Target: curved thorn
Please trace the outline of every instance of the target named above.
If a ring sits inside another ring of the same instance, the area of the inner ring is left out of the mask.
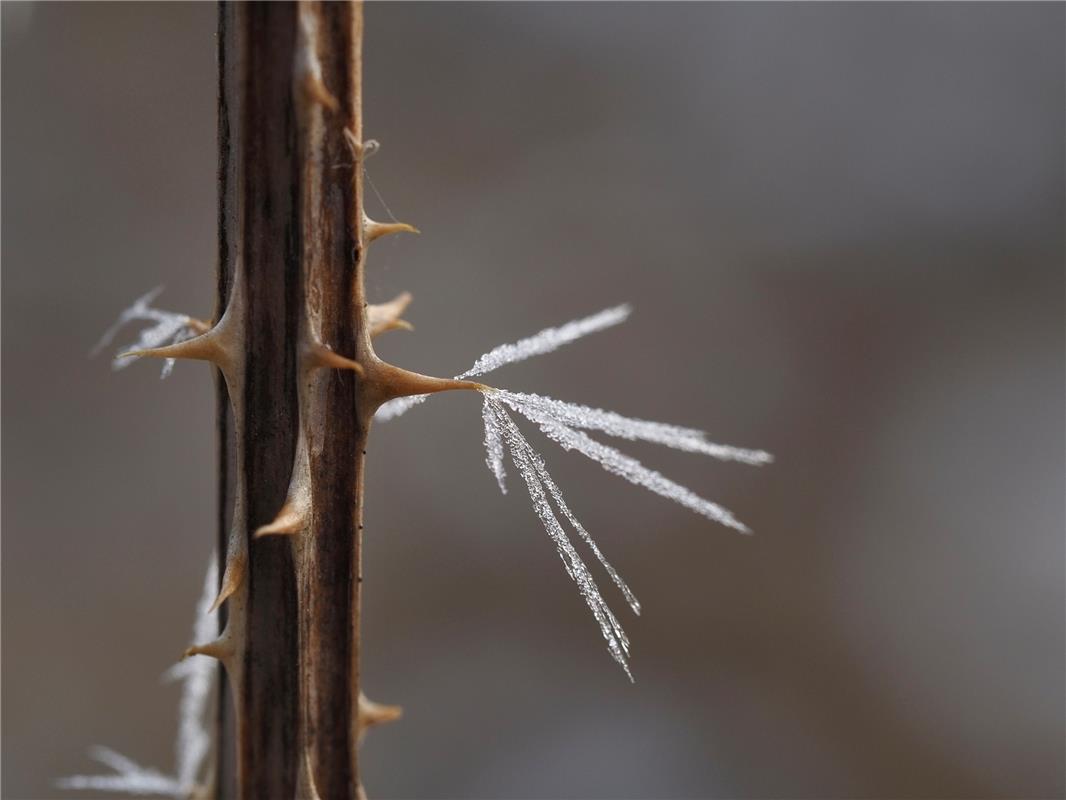
[[[490,388],[476,381],[456,379],[437,378],[410,371],[383,361],[376,361],[368,369],[368,381],[377,391],[383,401],[400,397],[457,390],[485,391]]]
[[[367,307],[367,323],[372,337],[387,331],[399,329],[408,330],[414,329],[410,323],[399,318],[414,299],[409,292],[404,292],[387,302],[379,304],[372,304]]]
[[[400,319],[386,321],[385,322],[371,328],[370,333],[371,336],[376,336],[383,333],[394,330],[415,331],[415,326],[406,320]]]
[[[244,554],[234,554],[228,561],[219,594],[209,610],[209,613],[213,613],[231,596],[235,593],[240,586],[244,578],[246,570],[246,558]]]
[[[201,645],[194,645],[187,648],[182,655],[183,660],[194,655],[202,655],[212,657],[221,661],[231,654],[233,650],[230,642],[224,637],[220,638],[208,643]]]
[[[290,502],[286,502],[281,509],[274,520],[270,523],[259,527],[254,534],[254,538],[259,538],[271,535],[289,535],[299,533],[306,529],[308,521],[305,513],[298,509]]]
[[[340,109],[340,104],[336,97],[327,89],[321,78],[314,74],[308,73],[305,80],[305,88],[311,98],[325,107],[332,112],[336,112]]]
[[[338,354],[321,344],[312,346],[309,350],[307,365],[313,368],[326,368],[349,369],[357,373],[361,378],[364,374],[364,369],[359,363]]]
[[[217,336],[217,327],[199,336],[171,345],[141,350],[130,351],[120,354],[118,358],[136,357],[166,358],[200,360],[211,362],[220,366],[226,359],[225,351]]]
[[[369,727],[394,721],[402,717],[403,711],[401,706],[379,704],[369,700],[361,691],[358,700],[358,730],[360,738]]]
[[[382,223],[375,221],[364,215],[363,226],[365,236],[368,243],[387,235],[404,232],[417,234],[421,232],[413,226],[405,223]]]

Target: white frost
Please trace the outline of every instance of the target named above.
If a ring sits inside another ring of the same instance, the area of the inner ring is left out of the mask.
[[[189,797],[203,777],[202,771],[211,748],[211,736],[208,723],[210,697],[217,673],[217,662],[207,656],[193,656],[174,665],[164,673],[164,680],[179,680],[183,682],[179,711],[179,723],[175,757],[175,776],[166,775],[153,768],[144,767],[109,748],[93,747],[89,756],[115,771],[110,775],[78,775],[60,779],[56,784],[61,788],[123,793],[136,795],[163,796],[183,799]],[[197,609],[193,632],[193,642],[203,643],[214,639],[218,633],[218,612],[211,613],[210,608],[218,588],[218,557],[212,556]]]
[[[482,414],[485,433],[484,442],[486,449],[486,463],[496,480],[502,493],[507,494],[506,481],[506,472],[504,464],[504,447],[501,428],[491,401],[487,394],[483,396]]]
[[[194,786],[200,776],[201,769],[210,751],[211,735],[208,725],[209,705],[218,667],[215,659],[202,655],[193,655],[175,664],[164,673],[163,680],[179,680],[183,682],[179,710],[179,724],[175,752],[175,765],[179,783],[183,786]],[[213,555],[210,560],[201,595],[197,605],[197,614],[193,629],[193,644],[202,644],[215,639],[219,633],[218,612],[209,611],[218,592],[218,558]]]
[[[630,305],[619,305],[588,317],[567,323],[559,327],[545,329],[534,335],[512,344],[500,345],[479,358],[471,368],[455,378],[462,379],[480,376],[506,365],[551,352],[577,339],[619,324],[627,319],[631,312]]]
[[[90,757],[115,771],[113,775],[73,776],[61,779],[56,782],[58,787],[67,789],[112,792],[146,796],[163,796],[177,798],[184,798],[186,794],[176,778],[162,774],[157,770],[140,766],[115,751],[102,747],[95,747],[90,750]]]
[[[652,442],[683,451],[705,454],[719,459],[737,461],[754,465],[762,465],[773,461],[773,456],[765,451],[745,449],[708,442],[704,431],[662,423],[626,417],[616,413],[533,394],[497,390],[496,396],[513,409],[531,419],[546,418],[572,428],[600,431],[619,438]]]
[[[620,452],[616,449],[592,439],[584,432],[571,429],[562,424],[546,418],[532,417],[532,421],[536,422],[543,432],[566,450],[575,450],[598,463],[606,470],[675,502],[712,520],[743,533],[750,533],[750,529],[734,517],[730,511],[717,504],[700,497],[690,490],[665,477],[661,473],[646,467],[637,460]]]
[[[154,322],[152,326],[141,331],[137,341],[119,349],[112,361],[112,369],[120,370],[137,360],[136,356],[119,357],[124,353],[134,350],[150,349],[178,343],[194,337],[198,334],[192,326],[192,319],[187,315],[162,310],[151,307],[151,302],[162,292],[164,287],[159,286],[136,300],[131,306],[121,313],[117,320],[105,333],[90,354],[95,355],[110,344],[120,329],[129,322],[138,320]],[[166,378],[171,372],[175,364],[175,359],[165,359],[160,378]]]
[[[626,320],[631,312],[631,307],[626,303],[565,324],[558,327],[545,329],[534,335],[510,344],[501,345],[481,356],[469,370],[456,376],[457,380],[483,375],[502,366],[553,351],[584,336],[621,323]],[[388,401],[380,406],[375,415],[375,420],[384,422],[396,418],[427,399],[430,395],[414,395]]]
[[[575,582],[598,624],[612,656],[621,666],[629,678],[633,680],[628,664],[629,641],[619,622],[604,600],[588,569],[574,548],[554,513],[543,480],[547,473],[540,458],[526,440],[501,404],[486,395],[487,406],[495,416],[509,450],[513,462],[525,481],[535,510],[550,537],[554,542],[568,574]],[[615,574],[597,549],[593,550],[609,570],[613,578]],[[573,524],[573,518],[568,509],[560,508]],[[588,536],[584,529],[579,527],[579,535]],[[629,590],[625,587],[626,597],[631,597]],[[636,610],[640,607],[633,598]]]

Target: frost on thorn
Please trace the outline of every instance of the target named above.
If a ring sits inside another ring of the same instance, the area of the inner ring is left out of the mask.
[[[568,540],[556,512],[564,518],[595,555],[637,614],[640,610],[639,603],[567,505],[539,455],[520,432],[507,407],[537,425],[546,436],[566,450],[579,452],[610,472],[738,532],[750,533],[749,528],[723,507],[700,496],[613,447],[589,437],[588,430],[627,440],[652,442],[674,449],[752,465],[765,465],[773,460],[771,453],[710,442],[702,430],[624,416],[617,413],[534,394],[514,392],[485,386],[481,388],[484,399],[482,414],[485,433],[486,463],[502,491],[506,494],[505,455],[509,455],[527,485],[536,513],[557,547],[569,575],[577,583],[601,629],[610,651],[629,676],[627,638],[601,597],[594,581]],[[470,369],[455,378],[459,380],[482,375],[502,366],[553,351],[588,334],[619,324],[630,315],[630,306],[620,305],[492,350],[480,357]],[[425,400],[430,395],[417,395],[389,401],[380,407],[374,419],[390,420]]]
[[[94,356],[111,344],[119,330],[129,322],[138,321],[147,321],[155,324],[142,330],[136,342],[119,349],[112,361],[112,369],[120,370],[137,360],[138,356],[120,355],[135,350],[148,350],[185,341],[203,333],[206,327],[203,323],[187,315],[154,308],[150,305],[165,287],[159,286],[138,299],[118,317],[116,321],[105,333],[90,354]],[[164,362],[160,378],[166,378],[172,371],[176,359],[168,358]]]
[[[454,378],[460,380],[482,375],[506,365],[551,352],[584,336],[621,323],[629,316],[632,308],[628,305],[620,305],[558,327],[545,329],[534,335],[510,344],[502,345],[480,357],[470,369]],[[386,421],[401,415],[411,408],[425,401],[429,395],[413,395],[388,401],[379,408],[375,416],[377,421]]]
[[[162,675],[165,681],[182,681],[178,732],[175,750],[175,775],[166,775],[155,769],[140,766],[128,758],[108,748],[96,747],[90,750],[90,757],[115,771],[113,775],[78,775],[60,779],[56,783],[60,788],[179,798],[189,798],[205,779],[204,767],[211,749],[211,734],[208,726],[210,698],[217,673],[217,665],[211,658],[187,658],[172,666]],[[218,615],[209,611],[218,583],[218,557],[212,556],[197,609],[192,641],[204,641],[215,638],[218,631]]]

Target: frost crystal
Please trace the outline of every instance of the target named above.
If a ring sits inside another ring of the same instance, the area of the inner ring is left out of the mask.
[[[486,394],[483,401],[482,412],[485,433],[486,463],[496,479],[502,494],[507,494],[506,481],[506,473],[504,463],[504,447],[501,428],[497,418],[497,414],[492,405],[493,401]]]
[[[594,431],[630,441],[646,441],[679,450],[752,465],[765,465],[773,460],[771,453],[710,442],[702,430],[623,416],[618,413],[533,394],[483,387],[483,416],[487,466],[506,495],[504,459],[507,451],[525,481],[536,512],[557,547],[569,575],[577,583],[607,641],[609,651],[632,679],[628,666],[628,640],[569,541],[554,509],[561,514],[588,546],[626,598],[635,613],[640,613],[639,602],[571,511],[543,463],[507,413],[506,406],[537,425],[543,433],[566,450],[574,450],[599,463],[605,470],[739,532],[750,533],[749,528],[723,507],[700,496],[613,447],[592,439],[585,431]],[[630,306],[621,305],[494,349],[479,358],[471,369],[455,377],[459,380],[479,376],[507,364],[552,351],[583,336],[620,323],[630,315]],[[390,420],[428,399],[427,394],[396,399],[380,406],[375,419]]]
[[[485,399],[486,413],[493,415],[507,445],[513,462],[525,481],[536,512],[557,549],[568,575],[574,580],[598,624],[612,656],[632,680],[632,675],[628,667],[629,641],[620,624],[604,600],[588,569],[574,548],[554,513],[548,494],[555,500],[563,514],[572,524],[626,595],[634,610],[639,614],[639,604],[626,585],[604,558],[585,530],[576,520],[563,500],[558,488],[551,479],[538,454],[534,451],[503,407],[486,392]]]
[[[548,419],[571,428],[600,431],[619,438],[652,442],[683,451],[705,454],[719,459],[737,461],[753,465],[760,465],[772,462],[773,456],[765,451],[744,449],[707,442],[705,433],[696,429],[626,417],[613,412],[570,403],[539,395],[497,390],[497,396],[510,407],[531,419]]]
[[[547,328],[532,336],[511,344],[500,345],[479,358],[472,367],[454,378],[460,380],[483,375],[502,366],[551,352],[586,335],[600,331],[625,321],[631,312],[631,306],[623,304],[555,328]],[[381,405],[375,415],[375,420],[384,422],[395,418],[428,399],[429,395],[415,395],[393,399]]]
[[[154,325],[141,331],[138,341],[120,349],[112,361],[112,369],[120,370],[137,360],[136,356],[121,357],[121,354],[134,350],[150,349],[182,342],[197,335],[197,331],[193,326],[192,318],[186,315],[162,310],[151,307],[151,302],[162,292],[164,287],[159,286],[135,301],[130,307],[125,310],[92,350],[90,355],[95,355],[110,344],[120,329],[129,322],[137,320],[152,321]],[[171,372],[175,364],[175,359],[165,359],[160,378],[166,378]]]
[[[608,471],[677,503],[706,517],[743,533],[750,533],[750,529],[734,517],[731,512],[717,504],[700,497],[688,489],[672,481],[656,471],[645,467],[639,461],[593,439],[583,432],[574,430],[544,417],[530,417],[546,435],[567,450],[576,450],[591,459],[599,463]]]
[[[630,305],[620,305],[600,312],[592,316],[577,320],[556,328],[547,328],[532,336],[514,343],[499,346],[479,358],[471,368],[455,378],[462,379],[483,375],[505,365],[554,351],[560,347],[587,335],[621,323],[626,320],[631,312]]]
[[[74,776],[61,779],[56,784],[61,788],[77,790],[87,790],[149,796],[163,796],[177,798],[185,797],[186,793],[174,777],[167,776],[154,769],[141,767],[129,759],[114,751],[103,747],[95,747],[90,750],[90,757],[115,771],[114,775]]]
[[[207,656],[195,656],[175,664],[164,673],[164,680],[183,680],[182,694],[179,709],[179,726],[176,747],[176,776],[165,775],[157,770],[140,766],[128,758],[108,748],[98,747],[90,749],[90,757],[115,771],[112,775],[78,775],[57,780],[57,786],[62,788],[124,793],[128,794],[187,798],[195,789],[211,746],[211,736],[207,726],[208,706],[217,670],[217,664]],[[216,638],[218,631],[218,614],[209,612],[219,583],[217,557],[213,556],[210,561],[202,593],[197,605],[197,616],[193,630],[194,642],[201,643]]]
[[[163,678],[168,681],[179,680],[183,682],[179,710],[179,725],[175,753],[175,763],[178,780],[182,786],[193,786],[200,776],[200,770],[210,750],[211,736],[207,723],[210,697],[217,671],[217,664],[212,658],[205,656],[191,656],[175,664],[164,673]],[[218,558],[213,555],[210,561],[201,596],[197,605],[197,614],[193,629],[192,643],[206,643],[218,636],[218,613],[210,610],[218,590]]]

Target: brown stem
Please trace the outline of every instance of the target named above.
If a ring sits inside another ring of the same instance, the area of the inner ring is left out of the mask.
[[[358,2],[222,3],[219,20],[219,311],[216,324],[193,339],[143,354],[209,360],[219,366],[220,524],[224,569],[218,602],[224,602],[224,628],[218,640],[190,650],[219,657],[227,667],[219,729],[218,797],[353,800],[362,796],[356,747],[367,726],[397,718],[400,710],[371,703],[361,696],[359,673],[363,474],[367,432],[379,403],[402,395],[484,387],[472,382],[429,378],[383,363],[373,353],[371,335],[404,324],[400,318],[410,295],[370,310],[364,298],[366,245],[384,234],[415,230],[408,225],[375,223],[364,214],[361,100],[362,5]]]

